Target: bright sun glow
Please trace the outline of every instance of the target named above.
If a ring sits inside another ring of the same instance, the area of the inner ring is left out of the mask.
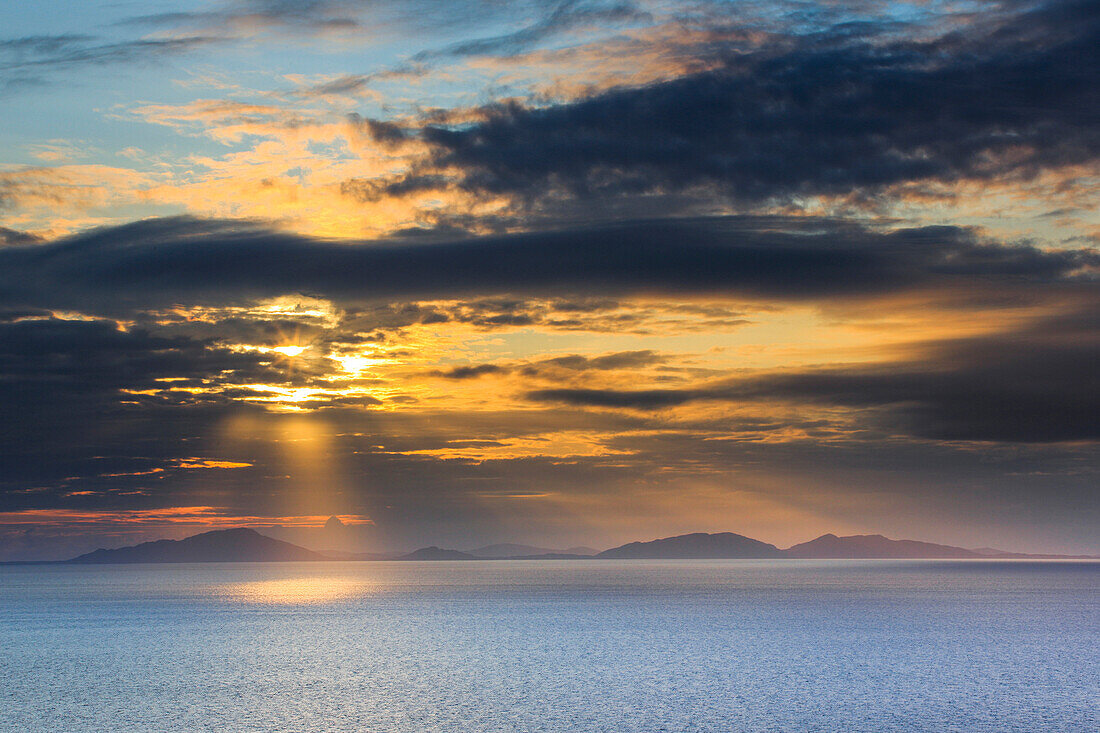
[[[359,355],[354,355],[350,356],[330,356],[330,358],[339,363],[344,372],[355,374],[362,372],[372,367],[388,363],[391,360],[371,358]]]
[[[297,356],[306,350],[307,347],[292,345],[285,346],[274,347],[270,350],[292,357]]]

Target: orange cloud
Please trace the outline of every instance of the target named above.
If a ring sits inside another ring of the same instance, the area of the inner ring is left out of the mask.
[[[150,526],[198,526],[212,529],[250,525],[258,526],[307,527],[321,526],[329,519],[328,515],[268,516],[231,514],[222,508],[205,506],[186,506],[159,509],[103,511],[91,511],[72,509],[37,509],[8,512],[0,512],[0,525],[70,525],[74,526],[95,525],[116,525],[122,527],[130,526],[144,529]],[[359,515],[337,515],[345,525],[375,524],[371,518]]]
[[[5,210],[4,220],[7,226],[28,229],[47,236],[59,236],[96,226],[123,220],[122,208],[137,203],[140,199],[139,191],[155,182],[154,176],[131,169],[96,164],[37,167],[0,168],[0,208]]]

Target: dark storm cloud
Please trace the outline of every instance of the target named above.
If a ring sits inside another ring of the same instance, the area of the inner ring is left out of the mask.
[[[592,407],[655,410],[702,401],[748,402],[763,399],[777,399],[881,411],[870,421],[920,437],[947,440],[1034,442],[1096,440],[1100,434],[1100,321],[1094,309],[1083,314],[1046,319],[1026,328],[990,336],[931,343],[921,359],[878,365],[782,372],[683,389],[652,390],[554,389],[530,391],[530,400]]]
[[[101,320],[61,320],[53,318],[0,322],[0,403],[6,416],[0,429],[1,444],[8,446],[58,437],[54,431],[77,427],[81,419],[98,420],[112,413],[121,418],[143,406],[193,404],[205,400],[218,401],[218,396],[196,397],[189,393],[174,395],[157,379],[170,378],[184,385],[223,384],[232,380],[256,381],[272,375],[263,355],[237,353],[202,340],[175,336],[165,337],[138,330],[122,332],[114,322]],[[145,390],[156,387],[158,395],[123,395],[120,390]]]
[[[6,378],[25,379],[36,378],[52,383],[59,377],[79,375],[102,384],[123,385],[143,384],[153,377],[169,374],[178,375],[180,370],[204,375],[207,371],[253,364],[253,360],[229,353],[210,350],[207,343],[187,338],[158,336],[142,331],[123,331],[111,320],[65,320],[46,318],[0,323],[0,369]],[[202,363],[199,357],[206,355],[217,357],[213,363]]]
[[[200,395],[166,391],[169,386],[196,387],[262,379],[272,374],[260,355],[235,353],[198,339],[159,336],[141,330],[123,331],[112,321],[38,318],[0,323],[0,487],[18,489],[39,484],[54,498],[69,490],[65,480],[111,475],[104,483],[115,488],[129,481],[121,475],[165,465],[166,459],[198,449],[183,442],[204,435],[204,430],[230,407],[226,395]],[[3,508],[16,508],[44,500],[33,493],[2,493]],[[121,390],[152,390],[155,394],[135,394]]]
[[[1028,286],[1066,285],[1083,269],[1098,267],[1100,255],[1090,250],[1043,251],[1030,246],[1007,246],[980,241],[968,230],[950,227],[928,227],[880,233],[842,222],[745,218],[684,219],[626,223],[592,228],[498,236],[436,244],[394,241],[354,245],[285,234],[231,222],[175,218],[147,221],[96,231],[47,244],[0,249],[0,302],[10,306],[89,309],[99,312],[124,312],[180,303],[238,303],[290,293],[314,294],[342,301],[381,301],[498,293],[715,293],[801,300],[884,294],[903,289],[967,286],[978,300],[983,292],[1000,299],[1009,283],[1022,294]]]
[[[1056,2],[925,41],[866,38],[873,25],[781,39],[759,50],[710,60],[720,68],[638,88],[618,89],[572,103],[541,107],[510,103],[483,108],[484,121],[462,126],[428,126],[419,133],[436,151],[416,172],[390,185],[400,191],[439,186],[439,170],[460,170],[451,183],[472,191],[531,200],[566,194],[586,198],[683,191],[702,186],[745,201],[823,194],[872,193],[895,184],[1033,175],[1042,169],[1095,161],[1100,153],[1100,89],[1094,69],[1100,68],[1100,6],[1093,2]]]

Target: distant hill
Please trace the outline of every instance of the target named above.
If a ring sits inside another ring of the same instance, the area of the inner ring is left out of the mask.
[[[558,550],[520,544],[506,543],[500,543],[465,551],[469,555],[480,558],[490,559],[537,555],[562,552]]]
[[[590,559],[591,555],[550,550],[538,547],[514,544],[499,544],[464,552],[432,546],[419,549],[411,553],[393,558],[397,560],[419,560],[423,561],[452,560],[533,560]]]
[[[592,559],[594,556],[560,552],[550,552],[536,555],[525,555],[511,556],[504,558],[491,558],[494,559],[523,560],[585,560]]]
[[[364,552],[357,552],[334,550],[322,550],[318,552],[327,559],[345,561],[381,561],[397,559],[398,554],[394,553]]]
[[[479,559],[473,555],[455,550],[445,549],[435,546],[421,548],[411,553],[395,558],[395,559],[404,561],[447,560],[474,560]]]
[[[980,553],[959,547],[909,540],[892,540],[881,535],[860,535],[840,537],[834,534],[826,534],[813,540],[793,546],[784,551],[784,555],[792,558],[815,559],[898,559],[975,558],[984,557]]]
[[[1016,554],[1007,551],[989,547],[981,547],[977,548],[973,548],[972,551],[979,555],[989,557],[993,557],[1010,556]]]
[[[714,534],[696,533],[643,542],[633,542],[598,553],[595,558],[602,559],[745,559],[783,557],[782,552],[775,546],[737,534],[728,532]]]
[[[581,546],[564,549],[554,549],[511,543],[500,543],[466,551],[466,554],[485,559],[528,558],[551,556],[556,559],[567,557],[579,557],[596,555],[599,551],[592,548]]]
[[[329,559],[320,554],[292,544],[267,537],[247,528],[210,531],[195,535],[182,540],[161,540],[115,549],[99,549],[72,559],[66,562],[86,564],[220,562],[320,561]]]
[[[322,561],[329,560],[356,561],[402,560],[409,561],[488,560],[506,559],[543,560],[631,559],[764,559],[769,558],[826,559],[1100,559],[1096,557],[1013,553],[992,548],[971,549],[910,540],[893,540],[881,535],[840,536],[828,534],[781,551],[773,545],[734,533],[695,533],[642,542],[632,542],[600,553],[584,546],[561,551],[519,544],[496,544],[465,552],[430,545],[407,554],[335,551],[318,552],[266,536],[247,528],[204,532],[182,540],[162,540],[116,549],[100,549],[63,562],[79,564],[218,562]]]
[[[982,547],[971,550],[980,556],[995,559],[1085,559],[1089,560],[1100,559],[1100,557],[1087,555],[1068,555],[1050,554],[1018,553],[1002,550],[996,548]]]

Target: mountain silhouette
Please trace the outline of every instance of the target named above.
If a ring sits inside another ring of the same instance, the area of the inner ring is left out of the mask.
[[[468,554],[478,558],[488,559],[525,558],[535,558],[549,556],[556,558],[592,556],[598,554],[597,550],[587,547],[581,546],[564,549],[552,549],[522,544],[508,543],[499,543],[465,551]]]
[[[378,552],[359,552],[335,550],[322,550],[318,552],[326,559],[344,561],[379,561],[399,559],[400,553]]]
[[[561,551],[564,554],[586,556],[594,556],[599,554],[599,550],[586,546],[574,546]]]
[[[647,542],[633,542],[598,553],[595,557],[599,559],[731,559],[778,558],[783,554],[776,546],[733,533],[727,532],[718,534],[696,533],[660,539]]]
[[[992,559],[1099,559],[1097,556],[1083,555],[1070,555],[1042,553],[1019,553],[987,547],[972,548],[972,552],[980,556]]]
[[[784,555],[792,558],[815,559],[896,559],[975,558],[984,557],[980,553],[959,547],[909,540],[892,540],[881,535],[858,535],[842,537],[829,533],[807,542],[796,545],[784,551]]]
[[[520,544],[496,544],[465,552],[433,546],[424,547],[408,554],[334,551],[318,552],[266,536],[247,528],[203,532],[182,540],[161,540],[115,549],[100,549],[63,562],[79,564],[219,562],[323,561],[379,561],[508,560],[665,559],[758,559],[781,558],[806,559],[1100,559],[1092,556],[1033,555],[983,548],[977,550],[910,540],[893,540],[881,535],[838,536],[830,533],[781,551],[773,545],[734,533],[696,533],[625,544],[599,553],[584,547],[561,551]],[[335,527],[337,520],[328,522]]]
[[[74,558],[66,562],[88,564],[141,563],[223,562],[319,561],[329,559],[320,554],[292,544],[267,537],[251,529],[245,528],[209,531],[180,540],[161,540],[115,549],[99,549]]]
[[[467,554],[480,558],[504,558],[520,556],[531,556],[563,552],[558,550],[513,543],[500,543],[465,551]]]
[[[473,555],[455,550],[445,549],[435,546],[429,546],[417,550],[394,559],[405,561],[428,560],[474,560],[479,559]]]

